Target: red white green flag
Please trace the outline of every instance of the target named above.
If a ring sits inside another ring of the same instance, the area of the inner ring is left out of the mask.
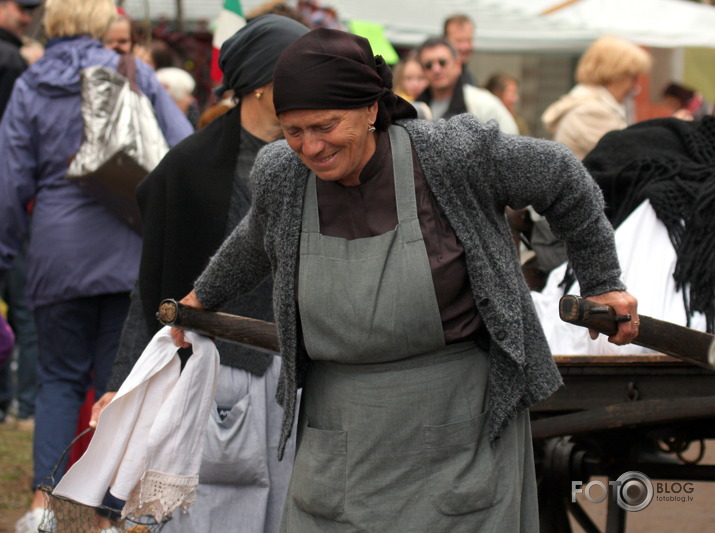
[[[211,80],[218,83],[222,80],[223,74],[218,65],[218,58],[220,49],[223,43],[246,24],[242,8],[239,0],[224,0],[224,5],[214,24],[215,28],[213,36],[213,48],[211,68]]]

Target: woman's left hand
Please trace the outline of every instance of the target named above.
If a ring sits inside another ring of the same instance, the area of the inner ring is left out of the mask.
[[[613,291],[586,298],[600,305],[607,305],[612,307],[617,315],[631,315],[631,321],[618,322],[618,331],[613,335],[608,338],[609,342],[619,345],[631,343],[637,336],[640,322],[637,312],[637,299],[626,291]],[[595,340],[599,334],[597,331],[589,329],[590,337]]]

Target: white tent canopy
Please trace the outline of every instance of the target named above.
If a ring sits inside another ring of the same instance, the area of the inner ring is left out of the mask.
[[[531,15],[539,15],[552,8],[562,7],[545,16],[549,20],[584,28],[602,34],[611,34],[619,36],[641,45],[664,48],[689,47],[715,47],[715,7],[686,0],[579,0],[571,2],[559,2],[559,0],[500,0],[500,5],[518,10]]]
[[[441,34],[443,20],[453,13],[465,13],[475,20],[477,27],[475,46],[482,51],[527,52],[570,52],[583,50],[596,38],[605,33],[615,34],[642,45],[669,48],[688,46],[715,47],[715,7],[698,4],[684,0],[578,0],[572,3],[553,0],[323,0],[323,4],[334,8],[342,20],[367,20],[384,25],[387,37],[395,44],[415,46],[428,37]],[[176,15],[176,0],[126,0],[122,6],[134,18],[158,18],[163,15],[173,19]],[[224,0],[183,0],[184,16],[187,20],[205,19],[214,20],[221,8]],[[265,0],[241,0],[245,14],[263,4]],[[560,4],[568,4],[550,15],[541,15],[544,11]]]

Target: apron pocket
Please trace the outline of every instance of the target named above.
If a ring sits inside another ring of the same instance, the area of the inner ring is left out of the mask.
[[[301,436],[301,442],[294,462],[291,494],[298,507],[307,513],[331,520],[338,520],[344,512],[347,456],[347,431],[337,430],[319,430],[306,425]]]
[[[199,477],[200,483],[240,486],[269,486],[269,481],[265,458],[266,450],[260,441],[255,419],[256,414],[247,393],[231,410],[224,420],[219,417],[216,405],[212,410],[205,437],[203,454]]]
[[[423,426],[423,432],[427,470],[427,484],[432,504],[444,515],[461,515],[489,508],[497,503],[499,490],[498,476],[500,469],[499,455],[489,443],[486,431],[482,431],[487,421],[488,410],[476,417],[455,423],[438,426]]]

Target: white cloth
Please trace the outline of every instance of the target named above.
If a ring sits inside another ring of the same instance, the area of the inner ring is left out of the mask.
[[[170,335],[170,327],[165,327],[155,335],[110,404],[102,412],[93,438],[86,452],[64,476],[52,493],[89,506],[100,506],[108,487],[114,496],[127,502],[122,515],[137,517],[151,513],[159,522],[177,508],[187,509],[195,500],[205,431],[211,411],[219,368],[219,354],[211,339],[186,331],[186,341],[192,343],[193,353],[181,372],[179,355]]]
[[[684,326],[688,322],[681,292],[676,290],[673,274],[677,258],[664,224],[659,220],[649,202],[645,200],[619,227],[615,233],[617,251],[623,272],[622,278],[628,289],[638,300],[638,311],[642,314]],[[622,355],[642,353],[653,353],[653,351],[634,344],[619,346],[609,343],[606,336],[601,335],[594,341],[590,339],[587,329],[569,324],[560,320],[558,308],[563,289],[557,285],[562,281],[566,268],[565,264],[552,271],[542,292],[532,292],[532,297],[552,352],[561,355]],[[691,319],[690,328],[705,331],[706,327],[704,316],[697,312]],[[579,294],[580,290],[577,283],[569,290],[569,294]]]

